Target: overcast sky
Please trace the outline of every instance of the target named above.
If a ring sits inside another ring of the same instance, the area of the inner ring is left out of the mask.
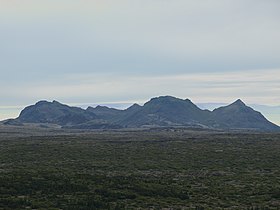
[[[189,98],[198,103],[205,102],[229,103],[240,97],[247,103],[274,105],[280,105],[280,0],[131,0],[0,0],[0,106],[0,119],[18,114],[14,110],[43,99],[51,100],[55,99],[70,104],[142,102],[157,95],[172,95],[183,98]]]

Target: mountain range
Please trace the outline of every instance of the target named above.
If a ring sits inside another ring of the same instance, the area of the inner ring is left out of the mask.
[[[82,129],[108,129],[133,128],[172,127],[194,127],[214,129],[236,129],[266,131],[280,131],[280,127],[268,121],[261,113],[254,110],[239,99],[233,103],[227,106],[223,106],[212,111],[202,109],[197,106],[188,99],[181,99],[170,96],[161,96],[153,98],[142,106],[135,104],[124,110],[115,109],[104,106],[90,107],[84,109],[76,107],[72,107],[55,101],[51,102],[45,101],[40,101],[34,105],[29,106],[22,110],[18,118],[5,121],[5,125],[43,124],[53,124],[58,125],[63,128]]]

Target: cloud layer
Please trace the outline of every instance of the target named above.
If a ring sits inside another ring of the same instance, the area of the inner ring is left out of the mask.
[[[279,95],[280,87],[280,69],[244,71],[227,72],[177,74],[158,76],[137,76],[133,75],[117,76],[113,74],[73,74],[66,77],[60,77],[50,80],[42,80],[31,83],[27,83],[18,87],[10,87],[9,92],[5,91],[4,85],[0,90],[0,95],[12,101],[19,98],[23,101],[35,101],[41,99],[46,99],[50,100],[55,99],[61,100],[70,103],[90,103],[129,101],[142,102],[154,96],[161,95],[172,95],[184,98],[190,98],[198,102],[224,102],[228,103],[238,98],[242,98],[248,103],[254,103],[275,105],[280,104],[280,99]],[[5,105],[4,100],[0,105]]]
[[[43,98],[50,100],[54,98],[70,103],[85,103],[127,101],[143,101],[155,95],[174,95],[180,97],[188,97],[198,102],[229,102],[237,98],[243,98],[247,103],[280,104],[279,94],[280,50],[280,17],[278,0],[205,0],[201,1],[191,0],[176,0],[172,1],[160,0],[149,1],[145,0],[95,0],[91,1],[57,0],[0,0],[0,71],[1,75],[0,106],[22,106]]]

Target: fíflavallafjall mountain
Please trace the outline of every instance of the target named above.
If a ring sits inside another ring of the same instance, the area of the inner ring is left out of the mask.
[[[270,122],[260,113],[247,106],[240,99],[227,106],[218,108],[212,111],[200,109],[188,99],[181,99],[170,96],[162,96],[153,98],[142,106],[135,104],[124,110],[120,110],[104,106],[88,107],[86,110],[81,108],[68,106],[55,101],[51,102],[45,101],[41,101],[31,106],[25,108],[20,114],[18,118],[9,120],[4,123],[7,125],[22,125],[31,123],[34,124],[53,124],[58,125],[63,128],[82,129],[108,129],[131,128],[135,128],[170,127],[195,127],[213,129],[239,129],[265,131],[280,131],[280,127]]]

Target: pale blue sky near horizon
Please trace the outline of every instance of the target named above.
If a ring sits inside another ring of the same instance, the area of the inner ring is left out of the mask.
[[[158,95],[171,95],[182,98],[189,98],[198,103],[216,102],[221,103],[231,103],[239,97],[249,104],[260,104],[274,106],[280,106],[280,12],[280,1],[274,0],[172,0],[117,0],[79,0],[0,0],[0,71],[1,75],[0,90],[0,119],[12,117],[18,114],[18,107],[22,107],[43,99],[60,101],[70,104],[141,102]],[[280,122],[280,117],[273,121]]]

